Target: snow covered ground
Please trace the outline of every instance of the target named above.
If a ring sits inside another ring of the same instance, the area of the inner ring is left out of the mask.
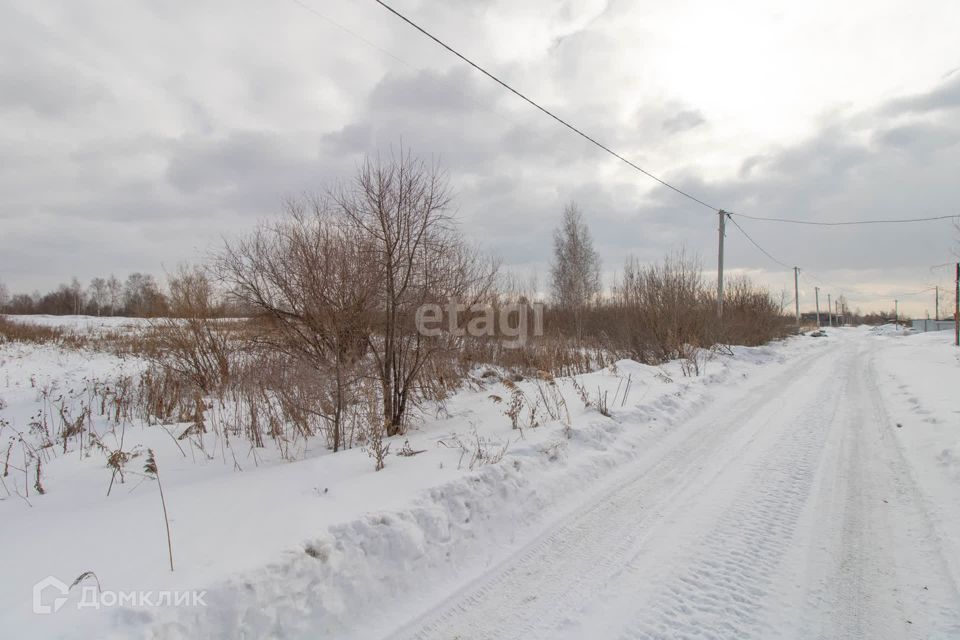
[[[960,354],[946,333],[913,335],[863,329],[833,329],[826,338],[796,338],[767,348],[736,348],[707,362],[700,376],[685,376],[680,361],[654,368],[627,361],[578,379],[589,394],[609,393],[610,418],[584,406],[571,380],[520,382],[527,397],[553,399],[559,421],[542,414],[540,426],[514,430],[504,412],[511,393],[496,377],[480,378],[392,445],[384,471],[374,472],[372,460],[360,448],[331,455],[318,446],[294,463],[250,450],[246,444],[176,442],[164,427],[133,424],[110,436],[156,450],[170,521],[175,571],[170,573],[158,487],[140,474],[143,457],[130,462],[126,481],[106,495],[111,473],[102,457],[69,450],[43,466],[45,495],[34,495],[31,478],[6,476],[0,494],[0,627],[9,637],[312,638],[745,638],[960,638]],[[86,387],[135,373],[143,364],[106,355],[11,344],[0,346],[2,448],[60,393],[82,405]],[[57,613],[34,614],[33,586],[48,575],[68,584],[85,571],[94,571],[105,593],[143,593],[203,590],[203,606],[76,607],[92,577],[70,591]],[[417,456],[397,456],[406,441]]]
[[[113,316],[106,316],[100,317],[96,316],[70,315],[62,316],[39,314],[33,315],[10,315],[4,316],[9,320],[66,330],[81,333],[116,331],[131,331],[148,326],[151,320],[146,318],[137,318]]]

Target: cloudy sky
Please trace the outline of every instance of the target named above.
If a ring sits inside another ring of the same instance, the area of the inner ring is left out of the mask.
[[[569,132],[428,41],[370,0],[103,0],[8,0],[0,5],[0,279],[13,291],[45,290],[65,280],[143,271],[159,274],[276,214],[283,197],[322,188],[349,177],[364,154],[386,153],[401,144],[448,167],[462,229],[512,268],[544,279],[551,249],[550,234],[565,203],[574,200],[582,206],[610,278],[629,253],[649,261],[681,246],[700,254],[711,271],[716,261],[716,214],[665,189]],[[647,169],[728,211],[820,221],[960,215],[960,4],[955,0],[830,2],[585,0],[392,0],[395,7],[523,91]],[[833,228],[784,225],[740,219],[744,229],[779,261],[804,268],[801,303],[812,306],[814,283],[864,309],[891,308],[894,296],[909,313],[933,312],[933,294],[903,295],[936,284],[950,286],[950,270],[930,268],[956,259],[960,233],[950,223]],[[777,291],[792,286],[792,273],[760,253],[735,229],[728,230],[727,268],[748,273]]]

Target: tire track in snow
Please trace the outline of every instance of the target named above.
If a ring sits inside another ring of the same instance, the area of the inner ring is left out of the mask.
[[[646,600],[636,603],[643,611],[617,636],[625,640],[648,640],[666,638],[769,638],[778,631],[765,624],[767,608],[779,606],[777,584],[782,572],[781,565],[809,497],[829,428],[837,411],[838,395],[827,380],[820,383],[816,393],[808,394],[804,409],[794,418],[771,426],[781,433],[740,482],[737,497],[711,530],[696,543],[694,557]],[[714,496],[706,495],[704,501],[712,500]]]
[[[638,460],[637,465],[645,469],[602,498],[573,516],[475,582],[451,597],[447,603],[418,619],[392,637],[399,638],[516,638],[551,637],[576,625],[578,612],[600,591],[620,581],[629,584],[643,578],[636,574],[641,565],[638,561],[651,537],[657,533],[656,525],[688,506],[708,490],[712,482],[740,459],[746,450],[756,448],[755,439],[770,437],[763,432],[785,406],[792,404],[789,391],[805,376],[797,375],[813,363],[813,371],[829,371],[833,356],[817,352],[794,363],[738,406],[721,421],[695,420],[655,445],[649,459]],[[754,535],[750,543],[764,544],[763,532],[772,525],[761,517],[749,529]],[[727,576],[729,598],[747,599],[756,595],[749,584],[738,593]],[[770,492],[765,513],[776,512],[775,503],[783,497],[783,489]],[[700,572],[677,587],[678,592],[711,573],[708,564]],[[776,480],[776,487],[790,487],[796,480],[789,475]],[[742,505],[737,514],[747,515],[750,505]],[[735,553],[750,554],[746,543]],[[738,524],[732,515],[722,525]],[[788,528],[789,523],[774,524],[776,530]],[[728,561],[737,563],[737,555],[728,555]],[[666,605],[664,611],[683,611]],[[706,543],[723,546],[722,540]]]
[[[859,352],[845,386],[845,407],[829,448],[832,453],[824,463],[824,482],[816,500],[818,508],[811,537],[805,546],[808,566],[797,637],[835,637],[872,639],[935,638],[960,638],[960,594],[933,520],[927,510],[927,500],[915,482],[878,387],[872,353]]]

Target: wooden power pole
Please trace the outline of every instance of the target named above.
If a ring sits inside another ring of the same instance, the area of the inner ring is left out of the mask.
[[[815,296],[816,318],[816,323],[818,330],[821,326],[820,318],[819,299],[819,287],[815,286]]]
[[[795,276],[795,310],[797,330],[799,333],[801,326],[800,314],[799,307],[798,280],[799,268],[795,266],[794,268]]]
[[[832,303],[831,294],[828,293],[828,326],[832,328],[833,326],[833,310]]]
[[[718,269],[717,308],[718,318],[722,321],[724,297],[723,281],[724,255],[725,221],[727,214],[723,209],[718,211],[719,217],[718,240],[719,240],[718,251]]]

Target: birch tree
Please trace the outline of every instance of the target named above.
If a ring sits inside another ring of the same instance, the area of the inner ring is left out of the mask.
[[[561,309],[573,314],[578,340],[582,338],[583,311],[597,299],[601,291],[601,264],[599,255],[594,248],[590,232],[583,219],[583,215],[576,203],[572,202],[564,208],[560,225],[554,232],[554,253],[550,271],[552,292],[554,303]]]

